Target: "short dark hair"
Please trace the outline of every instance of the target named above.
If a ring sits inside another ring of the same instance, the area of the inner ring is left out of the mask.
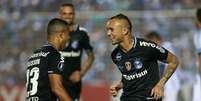
[[[63,5],[62,3],[60,7],[66,7],[66,6],[70,7],[74,9],[74,5],[71,3],[63,3]]]
[[[114,16],[113,15],[110,19],[109,17],[109,20],[115,19],[119,19],[122,20],[122,19],[127,21],[128,23],[128,28],[131,32],[132,28],[132,24],[129,18],[125,15],[120,13],[121,14],[118,14]]]
[[[161,39],[161,38],[160,34],[156,31],[153,31],[149,32],[146,36],[146,38],[150,39],[155,38],[159,39],[160,41]]]
[[[201,8],[198,8],[196,12],[196,16],[199,22],[201,23]]]
[[[56,34],[56,33],[64,31],[69,30],[69,24],[65,21],[57,18],[53,18],[55,19],[50,20],[47,27],[47,32],[48,36],[51,35]]]

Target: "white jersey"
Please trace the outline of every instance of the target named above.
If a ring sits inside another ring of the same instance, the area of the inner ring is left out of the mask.
[[[194,43],[196,50],[197,53],[201,53],[201,30],[200,30],[195,34],[194,35]]]
[[[201,101],[201,95],[200,97],[201,93],[201,85],[200,81],[201,83],[200,79],[201,79],[199,75],[197,73],[196,77],[196,81],[193,86],[193,101]],[[194,35],[194,43],[196,50],[197,55],[199,53],[201,53],[201,30],[200,30],[195,34]],[[198,66],[198,61],[197,63],[197,68]]]
[[[178,69],[181,67],[178,67],[177,69],[169,79],[165,85],[164,92],[165,96],[164,94],[164,98],[163,101],[177,101],[178,93],[180,89],[180,82],[179,73]],[[175,54],[176,54],[175,50],[171,42],[166,41],[162,43],[161,46],[162,46],[172,53]]]

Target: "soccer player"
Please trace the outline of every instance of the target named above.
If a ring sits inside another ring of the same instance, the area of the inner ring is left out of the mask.
[[[197,22],[198,31],[194,36],[194,42],[197,54],[198,60],[198,66],[200,75],[196,75],[196,82],[193,86],[193,101],[200,101],[201,99],[201,95],[200,97],[201,93],[201,79],[200,81],[201,77],[201,8],[199,8],[198,10],[197,8],[196,15],[198,21]]]
[[[164,88],[164,96],[163,101],[177,101],[178,99],[178,95],[180,88],[180,82],[179,73],[178,69],[180,68],[177,68],[177,69],[171,77],[167,82]],[[158,32],[154,31],[152,31],[146,35],[147,39],[152,41],[159,45],[160,45],[165,48],[169,51],[175,54],[176,52],[175,53],[175,49],[172,44],[172,43],[168,41],[164,41],[163,39]],[[160,74],[164,74],[163,73],[166,68],[166,64],[159,62],[159,66]]]
[[[64,85],[67,91],[69,91],[70,95],[71,96],[73,100],[79,100],[81,91],[81,80],[86,73],[91,67],[92,64],[94,60],[94,55],[92,45],[91,47],[89,37],[87,34],[86,30],[75,23],[74,18],[75,20],[75,10],[74,5],[67,3],[63,4],[62,4],[59,10],[59,17],[69,23],[71,28],[70,38],[70,42],[67,44],[66,45],[65,49],[60,52],[63,57],[65,58],[64,71],[65,73],[63,77],[64,77]],[[85,64],[81,65],[81,63],[83,50],[86,52],[87,56],[86,60],[83,63]]]
[[[64,21],[60,19],[56,18],[51,20],[48,24],[47,29],[47,44],[44,45],[38,49],[34,51],[33,55],[31,55],[28,61],[27,66],[27,71],[26,75],[27,79],[26,83],[27,91],[27,100],[30,101],[57,101],[57,97],[61,101],[72,101],[68,93],[66,92],[62,83],[63,82],[62,75],[64,67],[63,68],[64,63],[64,59],[60,56],[59,50],[62,50],[65,46],[66,42],[69,41],[69,25]]]
[[[117,83],[111,86],[110,91],[110,93],[114,96],[116,96],[119,90],[123,88],[123,92],[120,99],[122,101],[161,101],[163,96],[163,92],[164,86],[167,81],[174,72],[177,67],[178,63],[177,57],[165,49],[150,41],[147,41],[143,39],[139,38],[133,37],[131,29],[132,29],[132,25],[128,17],[122,14],[118,14],[118,15],[112,17],[106,22],[107,35],[110,39],[111,40],[113,45],[118,45],[113,51],[111,55],[111,57],[114,63],[115,63],[122,74],[122,79]],[[165,62],[169,65],[168,66],[161,79],[160,80],[159,73],[158,60],[161,61]]]

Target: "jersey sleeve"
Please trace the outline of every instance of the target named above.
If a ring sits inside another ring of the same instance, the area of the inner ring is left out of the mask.
[[[90,43],[90,39],[86,32],[83,31],[82,45],[84,50],[88,51],[92,51],[93,49],[93,48]]]
[[[201,30],[200,33],[198,33],[194,34],[194,43],[196,50],[196,51],[199,55],[201,52]]]
[[[156,47],[150,47],[153,49],[151,49],[153,53],[151,53],[151,56],[155,58],[154,59],[164,62],[166,62],[168,54],[169,51],[163,47],[160,46],[154,43],[154,45],[152,46],[156,45],[154,46]]]
[[[60,55],[59,54],[51,53],[49,55],[48,53],[47,60],[48,74],[61,74],[61,68],[64,68],[60,66],[63,66],[61,60]]]

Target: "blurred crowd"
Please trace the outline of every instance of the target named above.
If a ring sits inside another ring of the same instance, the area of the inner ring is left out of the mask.
[[[27,57],[31,54],[33,49],[35,49],[45,43],[46,37],[46,30],[45,30],[47,22],[49,19],[56,16],[59,5],[65,2],[72,2],[75,6],[78,13],[86,11],[96,11],[96,12],[129,10],[130,11],[138,11],[142,12],[148,10],[156,11],[165,10],[178,10],[183,11],[196,8],[201,6],[201,2],[198,0],[0,0],[0,41],[1,45],[0,54],[0,84],[12,85],[25,83],[26,64]],[[193,44],[193,35],[196,30],[194,15],[191,15],[191,17],[182,16],[174,17],[152,17],[145,13],[144,16],[136,18],[129,15],[133,23],[133,33],[137,36],[144,37],[149,31],[155,30],[159,32],[164,39],[173,43],[174,47],[176,47],[176,52],[181,62],[180,70],[182,73],[181,77],[182,86],[184,87],[188,86],[189,88],[193,84],[194,76],[197,72],[196,65],[195,50]],[[114,80],[118,79],[120,75],[110,59],[110,54],[113,48],[106,36],[104,27],[106,18],[109,16],[103,15],[99,17],[93,17],[93,15],[85,15],[84,18],[80,16],[77,16],[77,22],[82,26],[87,28],[89,33],[90,38],[93,46],[94,46],[95,57],[95,61],[92,68],[86,76],[84,80],[85,82],[94,84],[99,83],[106,83],[110,84]]]
[[[87,10],[94,11],[113,10],[152,10],[171,9],[187,9],[196,7],[200,6],[200,0],[156,0],[122,0],[124,1],[120,0],[0,0],[1,9],[5,10],[7,12],[18,11],[22,12],[37,11],[41,12],[42,11],[55,11],[60,4],[64,2],[74,2],[72,3],[78,6],[76,6],[77,10]],[[50,7],[49,6],[49,5],[55,5]]]

